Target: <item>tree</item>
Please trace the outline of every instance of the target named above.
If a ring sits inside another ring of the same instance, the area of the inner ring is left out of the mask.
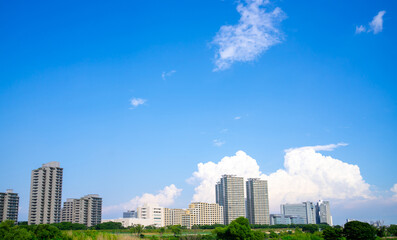
[[[319,231],[319,226],[315,224],[307,224],[302,227],[302,231],[306,232],[313,233],[317,231]]]
[[[172,225],[170,229],[172,233],[173,233],[175,237],[181,233],[181,226],[179,225]]]
[[[131,232],[136,233],[137,236],[141,236],[139,235],[143,232],[144,226],[140,224],[135,224],[137,225],[133,225],[131,228]]]
[[[391,225],[387,228],[387,232],[392,235],[395,236],[397,236],[397,225]]]
[[[374,227],[367,223],[356,221],[352,221],[345,224],[343,232],[347,240],[375,240],[376,238],[376,233]]]
[[[164,227],[160,227],[159,229],[160,237],[162,238],[163,235],[165,231],[165,228]]]
[[[118,222],[104,222],[106,223],[101,223],[94,226],[93,228],[97,230],[108,230],[117,229],[121,229],[123,228],[122,223]]]
[[[256,240],[263,239],[264,236],[263,233],[252,231],[250,227],[248,219],[247,219],[243,217],[239,217],[233,221],[227,226],[223,228],[218,227],[214,231],[217,237],[217,239],[226,240]]]
[[[343,239],[343,230],[341,228],[327,227],[322,231],[323,237],[326,240],[339,240]]]

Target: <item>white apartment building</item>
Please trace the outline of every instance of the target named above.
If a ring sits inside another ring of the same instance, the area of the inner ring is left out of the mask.
[[[269,207],[268,188],[266,180],[261,180],[257,178],[250,178],[246,183],[247,205],[246,203],[247,211],[247,217],[251,225],[252,224],[265,224],[269,225],[270,223]]]
[[[60,167],[60,162],[50,162],[37,169],[32,170],[31,181],[30,202],[29,207],[29,211],[28,224],[42,224],[59,223],[61,219],[61,210],[62,188],[63,169]]]
[[[78,199],[68,199],[64,202],[64,206],[62,209],[62,222],[67,222],[78,223],[83,224],[89,227],[94,226],[101,223],[102,211],[102,199],[99,195],[95,194],[90,194]]]
[[[205,225],[222,224],[224,223],[223,208],[223,207],[218,204],[214,204],[201,202],[194,202],[189,205],[189,211],[193,216],[193,221],[194,219],[193,225]]]
[[[164,226],[178,225],[182,225],[182,215],[185,214],[186,214],[187,210],[183,209],[176,209],[164,208]]]
[[[224,214],[224,224],[229,224],[235,219],[239,217],[245,217],[245,210],[244,187],[244,177],[237,177],[234,175],[223,175],[219,182],[215,185],[216,191],[216,203],[223,207]]]
[[[15,222],[19,221],[18,220],[19,199],[18,193],[14,193],[12,189],[7,189],[5,193],[1,192],[0,193],[0,222],[7,220],[12,220]]]
[[[151,219],[153,220],[153,224],[151,225],[154,225],[158,227],[161,227],[165,225],[164,218],[164,208],[158,206],[146,204],[144,206],[140,207],[137,208],[137,218],[140,219]]]

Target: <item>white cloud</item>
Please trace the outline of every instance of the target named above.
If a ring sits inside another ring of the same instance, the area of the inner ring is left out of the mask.
[[[346,163],[328,156],[323,155],[317,151],[330,151],[339,146],[344,146],[347,144],[331,144],[331,145],[307,147],[289,149],[285,151],[284,162],[284,168],[267,175],[261,172],[257,161],[242,151],[238,151],[235,156],[225,157],[218,163],[210,162],[198,164],[198,169],[189,180],[190,183],[197,183],[198,185],[195,189],[195,193],[193,197],[193,201],[198,201],[215,202],[215,184],[223,174],[233,174],[247,178],[255,178],[257,177],[268,180],[270,201],[270,206],[272,211],[278,211],[280,203],[288,203],[305,201],[309,200],[314,201],[320,199],[368,199],[372,198],[369,186],[363,179],[358,166]]]
[[[390,190],[394,193],[394,194],[392,198],[392,199],[397,201],[397,183],[395,184],[394,185]]]
[[[162,190],[159,191],[158,194],[154,194],[146,193],[139,197],[139,196],[136,197],[127,202],[122,204],[104,207],[103,212],[107,214],[109,213],[125,211],[126,210],[136,209],[138,206],[142,206],[146,204],[157,206],[167,207],[173,204],[175,200],[181,193],[182,189],[178,189],[174,184],[170,184],[172,185],[167,186]]]
[[[163,80],[166,80],[166,78],[174,74],[175,72],[176,74],[176,70],[172,70],[168,72],[162,72],[162,76],[161,74]]]
[[[383,17],[386,12],[386,11],[382,10],[384,11],[379,11],[377,15],[373,17],[373,19],[368,25],[368,27],[362,25],[358,26],[356,26],[356,30],[355,33],[358,34],[362,33],[363,32],[368,32],[366,33],[372,32],[375,34],[382,32],[383,28]]]
[[[147,100],[139,98],[134,98],[130,100],[130,103],[132,107],[129,109],[132,109],[138,107],[140,105],[144,104]]]
[[[281,42],[281,35],[276,26],[280,22],[285,18],[284,12],[278,7],[271,11],[266,11],[265,6],[269,4],[269,0],[245,0],[245,3],[238,3],[237,10],[241,16],[237,25],[226,25],[222,26],[216,35],[213,40],[213,44],[217,46],[217,52],[215,55],[215,67],[214,71],[224,70],[230,67],[234,62],[238,61],[243,62],[252,61],[271,46]]]
[[[213,145],[219,147],[220,147],[225,144],[225,141],[223,141],[219,139],[214,139],[213,141]]]
[[[370,31],[373,31],[374,34],[376,34],[382,31],[383,29],[383,15],[387,12],[383,10],[384,11],[379,11],[378,13],[369,24],[370,28]]]
[[[241,118],[241,116],[237,116],[233,118],[236,120],[240,120]]]
[[[355,33],[358,34],[359,34],[366,31],[366,27],[365,27],[362,25],[358,26],[356,26],[356,30]]]

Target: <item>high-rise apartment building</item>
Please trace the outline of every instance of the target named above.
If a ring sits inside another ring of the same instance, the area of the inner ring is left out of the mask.
[[[329,201],[325,201],[321,200],[316,204],[316,219],[318,224],[322,223],[326,223],[331,226],[332,226],[332,218],[330,210],[330,205]]]
[[[296,204],[282,204],[280,208],[281,208],[281,214],[284,215],[297,216],[303,219],[304,219],[304,224],[316,224],[316,222],[315,205],[311,202],[302,202],[304,203]]]
[[[66,202],[63,203],[63,206],[61,212],[61,222],[75,222],[73,221],[74,205],[74,200],[76,199],[68,198]]]
[[[268,192],[267,180],[261,180],[257,178],[250,178],[246,183],[246,187],[247,201],[246,205],[247,213],[247,217],[251,225],[252,224],[265,224],[270,225],[269,207]]]
[[[83,224],[89,227],[94,226],[101,223],[102,215],[102,199],[99,195],[95,194],[90,194],[78,199],[67,199],[62,209],[62,222],[67,222],[78,223]]]
[[[28,224],[45,224],[56,223],[60,222],[61,218],[61,209],[62,187],[63,170],[60,166],[59,162],[50,162],[37,169],[32,170],[31,181],[30,202],[29,207],[29,211]]]
[[[19,197],[17,193],[14,193],[12,189],[7,189],[6,193],[0,192],[0,222],[7,220],[12,220],[15,222],[19,221],[18,220],[18,213],[19,201]]]
[[[245,217],[245,211],[244,188],[244,181],[243,177],[237,177],[233,175],[223,175],[219,182],[215,185],[216,191],[216,203],[223,207],[224,215],[224,224],[229,224],[235,219],[242,216]]]

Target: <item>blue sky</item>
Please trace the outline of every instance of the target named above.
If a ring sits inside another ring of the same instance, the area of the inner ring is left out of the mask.
[[[105,206],[118,206],[146,193],[155,194],[171,184],[183,190],[166,203],[171,207],[187,207],[199,184],[188,181],[199,163],[218,162],[225,156],[234,156],[240,149],[257,161],[261,172],[267,175],[285,168],[285,149],[342,143],[347,145],[322,154],[359,167],[362,179],[370,186],[371,198],[335,196],[334,219],[339,225],[347,218],[370,220],[384,219],[388,223],[397,223],[397,196],[390,190],[397,182],[395,154],[397,147],[397,88],[396,59],[396,3],[392,1],[273,1],[258,8],[276,31],[262,30],[277,39],[279,43],[269,43],[265,49],[253,50],[253,59],[247,59],[245,46],[238,46],[244,53],[236,56],[228,68],[214,71],[221,47],[216,40],[222,26],[239,26],[241,16],[236,8],[252,6],[250,1],[212,0],[208,1],[140,1],[93,2],[69,1],[64,3],[54,2],[4,1],[0,3],[0,167],[0,191],[12,188],[21,195],[20,220],[26,220],[30,185],[30,171],[49,161],[59,161],[64,169],[63,198],[79,197],[91,193],[101,194]],[[375,33],[369,24],[380,11],[385,11],[381,31]],[[121,211],[107,211],[103,218],[120,217]],[[268,14],[279,8],[283,15],[273,19]],[[136,107],[130,105],[133,99],[142,101]],[[356,201],[360,202],[348,208],[342,207]],[[361,25],[366,29],[362,32],[355,32]]]

